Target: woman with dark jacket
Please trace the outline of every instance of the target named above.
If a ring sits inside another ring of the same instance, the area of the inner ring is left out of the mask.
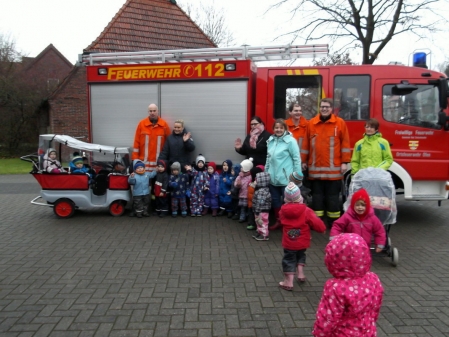
[[[195,145],[191,136],[190,132],[187,132],[184,127],[184,120],[175,120],[174,126],[172,134],[168,136],[167,140],[165,141],[164,146],[158,158],[167,161],[169,168],[173,162],[179,162],[182,169],[186,165],[191,165],[190,154],[195,150]]]
[[[246,156],[246,159],[253,158],[253,163],[254,167],[261,165],[265,165],[267,157],[267,141],[271,135],[265,128],[264,124],[258,116],[254,116],[251,120],[250,124],[251,128],[250,134],[246,137],[243,143],[239,137],[235,141],[235,151],[240,154]]]

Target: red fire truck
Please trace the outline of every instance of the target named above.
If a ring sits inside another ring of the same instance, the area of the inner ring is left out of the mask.
[[[93,142],[110,144],[114,146],[132,146],[135,128],[139,120],[145,117],[149,103],[157,103],[162,118],[172,125],[176,119],[184,119],[187,129],[191,131],[197,147],[195,155],[202,153],[209,160],[220,163],[225,159],[241,161],[242,157],[234,151],[234,139],[248,134],[250,117],[257,115],[265,121],[267,129],[271,130],[275,118],[288,118],[287,106],[293,101],[300,102],[304,117],[309,119],[317,113],[320,98],[334,97],[335,107],[334,112],[345,120],[349,128],[352,146],[363,136],[365,120],[372,117],[379,119],[382,135],[389,140],[395,161],[390,169],[396,186],[407,200],[444,200],[448,198],[449,182],[449,134],[447,124],[448,81],[445,75],[425,68],[399,65],[339,65],[315,67],[292,66],[286,67],[275,66],[263,67],[256,66],[256,62],[323,56],[327,54],[327,45],[301,46],[289,46],[221,48],[123,53],[100,53],[81,56],[81,61],[86,64],[89,100],[90,135]]]

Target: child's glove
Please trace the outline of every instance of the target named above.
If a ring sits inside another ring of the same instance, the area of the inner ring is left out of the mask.
[[[55,168],[51,170],[52,175],[53,174],[58,174],[62,172],[57,168]]]

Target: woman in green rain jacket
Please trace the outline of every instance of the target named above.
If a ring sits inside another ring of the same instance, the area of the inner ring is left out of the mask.
[[[379,122],[373,118],[367,121],[365,127],[365,132],[364,137],[355,144],[351,161],[351,174],[355,174],[361,169],[371,167],[380,168],[386,170],[390,167],[393,162],[393,158],[389,143],[386,139],[382,138],[382,134],[378,132],[379,126]]]

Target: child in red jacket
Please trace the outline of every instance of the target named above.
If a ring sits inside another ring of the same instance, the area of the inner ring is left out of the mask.
[[[355,233],[360,235],[370,247],[372,238],[374,235],[374,242],[376,246],[376,252],[378,253],[382,251],[386,242],[386,232],[382,224],[375,214],[373,209],[370,205],[370,197],[365,189],[361,189],[353,194],[351,201],[351,205],[341,218],[335,221],[330,232],[330,241],[336,236],[343,233]]]
[[[306,261],[306,249],[310,247],[311,237],[311,229],[323,234],[326,228],[321,219],[317,217],[313,211],[304,204],[300,189],[294,183],[290,182],[285,189],[284,196],[284,204],[281,208],[279,215],[279,219],[283,230],[282,245],[284,249],[284,256],[282,261],[282,265],[284,274],[284,281],[278,284],[284,290],[293,291],[293,280],[296,272],[297,282],[304,282],[305,278],[303,269]]]

